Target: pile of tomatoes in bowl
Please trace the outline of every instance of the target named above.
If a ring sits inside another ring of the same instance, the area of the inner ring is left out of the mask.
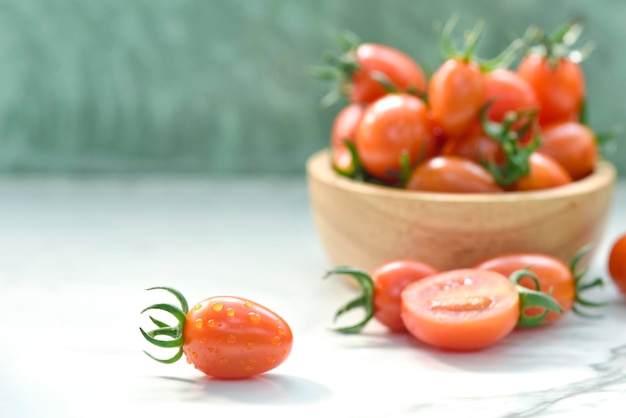
[[[337,86],[326,99],[346,98],[348,102],[337,114],[333,123],[330,141],[331,164],[338,174],[362,181],[419,191],[461,193],[492,193],[546,189],[560,186],[582,179],[593,172],[599,158],[598,136],[586,123],[586,98],[585,75],[580,63],[588,54],[588,48],[574,49],[582,27],[576,23],[567,23],[550,35],[534,26],[496,57],[488,60],[477,57],[476,52],[483,29],[480,24],[463,37],[464,45],[457,49],[454,37],[454,20],[450,20],[440,33],[444,60],[428,78],[419,62],[404,52],[384,44],[362,43],[349,32],[340,37],[341,55],[326,55],[329,66],[318,68],[316,73],[320,78],[337,80]]]

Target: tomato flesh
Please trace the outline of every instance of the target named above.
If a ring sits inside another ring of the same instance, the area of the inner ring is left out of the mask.
[[[519,296],[512,282],[501,273],[476,269],[459,269],[436,274],[410,284],[401,293],[401,304],[402,318],[408,331],[418,339],[428,344],[442,349],[460,351],[480,350],[494,344],[506,336],[515,328],[519,315]]]
[[[266,372],[278,366],[289,356],[293,343],[292,331],[286,321],[272,311],[257,303],[236,297],[228,296],[219,296],[207,299],[197,304],[188,311],[183,331],[183,351],[189,363],[193,364],[195,368],[210,376],[228,379],[245,378]]]

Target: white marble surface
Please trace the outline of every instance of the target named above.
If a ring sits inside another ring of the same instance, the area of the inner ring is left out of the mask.
[[[468,354],[443,353],[423,346],[409,336],[389,336],[373,321],[360,336],[343,336],[329,331],[334,310],[354,295],[354,289],[339,281],[320,279],[329,265],[314,231],[304,179],[235,181],[166,179],[128,180],[83,179],[79,181],[34,179],[0,179],[0,378],[0,417],[82,418],[119,416],[184,417],[251,417],[258,413],[273,417],[313,416],[374,417],[445,417],[457,414],[486,417],[624,416],[626,401],[626,302],[611,285],[595,296],[609,301],[603,320],[587,320],[571,315],[552,327],[539,330],[517,331],[489,350]],[[276,370],[248,381],[217,382],[200,375],[183,361],[169,366],[154,362],[141,353],[147,346],[139,334],[140,310],[159,297],[142,289],[156,285],[170,285],[183,291],[191,302],[222,293],[236,294],[263,303],[281,314],[292,326],[296,340],[290,358]],[[606,275],[605,260],[610,242],[626,228],[626,182],[618,186],[605,238],[592,266],[592,273]]]

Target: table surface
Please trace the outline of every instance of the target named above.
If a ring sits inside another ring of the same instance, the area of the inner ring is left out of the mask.
[[[538,330],[517,330],[495,346],[476,353],[448,353],[428,348],[407,335],[388,335],[378,323],[370,322],[361,335],[345,336],[330,331],[335,309],[357,294],[344,280],[321,279],[330,266],[316,234],[309,205],[304,178],[237,180],[168,178],[146,179],[4,179],[0,179],[0,304],[3,310],[0,337],[0,417],[107,417],[124,412],[125,416],[252,416],[260,412],[272,417],[317,416],[371,417],[443,417],[455,412],[484,417],[620,416],[626,403],[626,302],[611,283],[593,296],[608,303],[601,320],[589,320],[570,314],[555,325]],[[141,309],[167,295],[143,291],[158,284],[179,288],[192,303],[217,294],[237,294],[271,307],[290,323],[295,337],[292,355],[274,371],[245,381],[218,381],[203,376],[183,361],[169,366],[152,361],[141,352],[149,347],[138,331]],[[626,230],[626,182],[618,183],[604,239],[592,263],[590,274],[606,276],[605,260],[612,241]]]

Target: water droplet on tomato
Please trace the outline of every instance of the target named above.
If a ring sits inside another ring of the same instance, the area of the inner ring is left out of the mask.
[[[194,351],[192,352],[192,356],[195,360],[195,358],[198,358],[198,353]]]
[[[196,304],[193,309],[194,311],[198,311],[198,310],[202,309],[202,304]]]
[[[252,307],[252,303],[249,301],[245,301],[244,304],[244,306],[248,308]]]
[[[235,343],[237,340],[236,336],[232,334],[230,334],[227,338],[227,342],[230,343]]]
[[[250,342],[249,342],[245,344],[245,348],[249,350],[251,350],[254,346],[254,344]]]
[[[254,312],[249,312],[248,315],[249,320],[253,323],[256,324],[258,324],[261,320],[261,316],[258,314]]]
[[[226,357],[222,357],[221,359],[220,357],[220,362],[223,363],[228,363],[229,359]]]
[[[268,356],[267,358],[266,356],[266,361],[269,363],[273,363],[275,362],[275,358],[272,356]]]
[[[199,329],[202,328],[203,324],[203,320],[201,319],[196,319],[195,322],[195,327]]]
[[[249,361],[249,363],[253,364],[256,363],[257,359],[256,361],[256,358],[250,358]]]
[[[283,356],[283,357],[287,355],[287,350],[285,349],[284,348],[281,352],[281,356]]]
[[[222,302],[218,301],[213,301],[211,304],[211,309],[216,312],[218,312],[222,310],[224,306]]]
[[[230,308],[227,308],[226,311],[227,316],[232,317],[236,316],[235,315],[235,313],[234,309]]]
[[[281,344],[281,340],[279,336],[273,336],[271,340],[271,344],[274,346],[279,346]]]
[[[208,319],[207,322],[207,326],[212,328],[213,327],[215,326],[215,320],[213,319]]]
[[[221,350],[218,348],[216,348],[214,352],[214,354],[219,356],[221,354]]]
[[[285,333],[285,329],[283,327],[279,326],[278,327],[278,334],[283,334]]]
[[[253,370],[253,367],[249,365],[246,365],[244,368],[245,371],[249,372]]]

